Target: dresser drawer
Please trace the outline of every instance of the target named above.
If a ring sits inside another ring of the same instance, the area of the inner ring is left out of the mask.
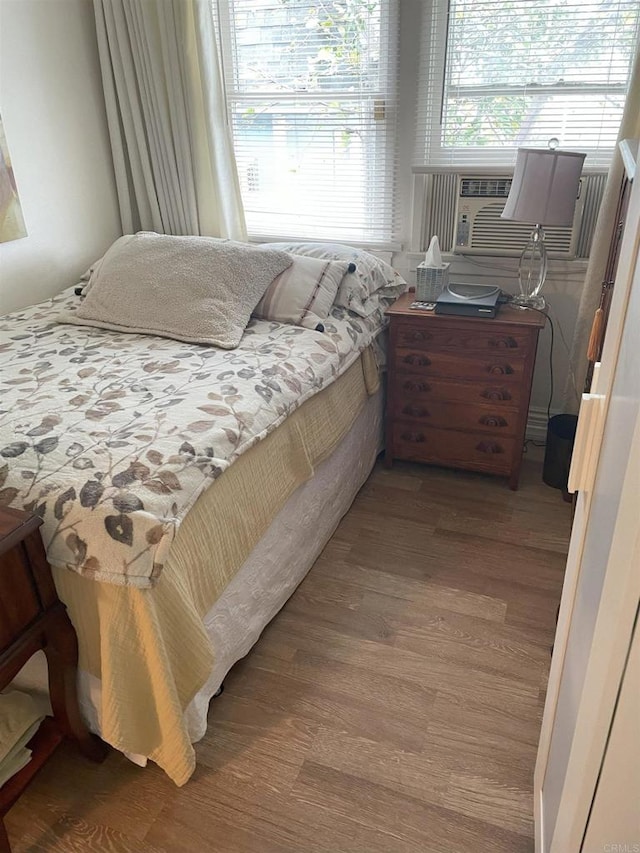
[[[504,408],[517,408],[520,402],[521,388],[517,385],[510,385],[500,382],[464,382],[412,373],[402,373],[397,376],[395,381],[396,397],[403,400],[407,399],[411,401],[430,400],[439,400],[469,403],[489,403],[500,411]]]
[[[517,384],[522,382],[525,364],[523,359],[499,355],[493,356],[468,356],[445,352],[436,352],[417,349],[398,347],[395,352],[394,366],[398,372],[418,372],[423,376],[446,377],[464,380],[482,380],[499,379],[500,381]]]
[[[521,329],[488,330],[483,326],[475,328],[463,327],[442,328],[428,327],[423,322],[402,321],[397,330],[397,346],[403,347],[445,351],[449,350],[456,353],[467,353],[498,355],[508,354],[510,358],[525,357],[529,350],[531,343],[530,335]]]
[[[469,469],[496,474],[508,474],[511,470],[514,453],[519,442],[516,438],[491,436],[484,433],[468,433],[430,427],[409,421],[396,421],[393,426],[393,454],[395,458]]]
[[[433,400],[429,401],[399,396],[396,400],[394,415],[398,420],[410,421],[430,427],[480,432],[498,436],[513,436],[517,434],[519,415],[518,409],[504,407],[498,410],[494,407],[457,402]]]

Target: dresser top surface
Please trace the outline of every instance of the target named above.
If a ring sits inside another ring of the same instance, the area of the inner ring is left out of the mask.
[[[410,307],[416,298],[415,292],[409,292],[404,294],[392,305],[387,309],[386,315],[408,317],[428,323],[436,322],[440,324],[447,322],[453,324],[470,324],[479,323],[497,325],[523,326],[530,328],[542,328],[547,320],[541,312],[525,308],[520,308],[510,305],[501,305],[495,318],[437,314],[433,311],[414,309]]]

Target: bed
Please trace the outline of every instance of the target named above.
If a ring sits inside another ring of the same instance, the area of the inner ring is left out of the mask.
[[[245,654],[308,571],[368,475],[381,448],[382,406],[380,371],[385,307],[393,298],[381,296],[378,307],[365,318],[334,306],[321,331],[252,318],[238,347],[229,351],[162,338],[57,323],[61,311],[75,311],[79,300],[71,288],[49,301],[0,319],[0,503],[30,509],[44,517],[43,537],[61,600],[65,602],[79,638],[79,687],[81,706],[91,728],[138,763],[153,759],[180,786],[195,768],[194,743],[205,734],[208,703],[232,665]]]

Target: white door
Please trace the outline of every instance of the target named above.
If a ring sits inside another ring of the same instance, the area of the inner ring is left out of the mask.
[[[583,845],[583,853],[600,853],[618,848],[629,853],[640,853],[640,627],[637,623],[618,699],[614,718]]]
[[[582,483],[576,509],[552,661],[534,781],[537,853],[580,853],[583,843],[632,635],[640,591],[640,182],[635,180],[631,196],[602,361],[593,393],[581,412],[572,472],[582,472]]]

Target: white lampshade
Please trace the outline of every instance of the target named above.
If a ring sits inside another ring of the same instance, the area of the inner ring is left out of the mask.
[[[582,167],[586,155],[582,153],[555,150],[520,148],[517,153],[517,158],[510,192],[501,218],[533,224],[568,227],[572,225]]]

